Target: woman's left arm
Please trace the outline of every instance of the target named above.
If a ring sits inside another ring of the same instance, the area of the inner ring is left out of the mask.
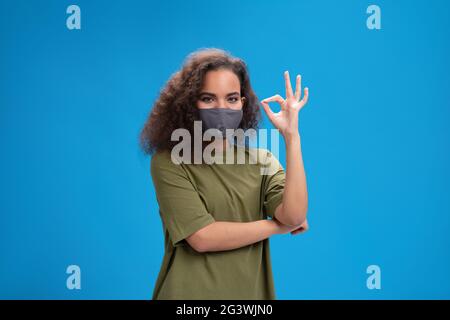
[[[292,226],[301,225],[303,229],[307,229],[306,217],[308,206],[308,197],[306,179],[301,149],[301,140],[298,125],[299,110],[307,103],[309,90],[305,88],[303,97],[300,101],[301,87],[301,76],[297,74],[296,81],[296,90],[293,94],[288,71],[284,72],[286,91],[286,99],[284,99],[278,94],[263,100],[261,102],[270,120],[283,136],[286,144],[286,177],[282,203],[275,210],[274,217],[279,221],[284,224]],[[282,109],[277,113],[272,112],[268,104],[270,102],[278,102]],[[298,233],[294,231],[293,234]]]

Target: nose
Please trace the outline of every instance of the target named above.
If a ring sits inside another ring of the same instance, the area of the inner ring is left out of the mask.
[[[224,100],[223,99],[219,99],[218,102],[217,108],[227,108],[227,106]]]

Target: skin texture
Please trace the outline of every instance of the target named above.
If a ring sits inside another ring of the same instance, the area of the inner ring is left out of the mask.
[[[288,71],[283,74],[285,79],[286,99],[277,94],[261,101],[265,111],[273,125],[278,129],[285,139],[286,147],[286,180],[282,204],[276,209],[275,214],[278,220],[287,225],[296,225],[306,223],[306,216],[308,205],[308,199],[306,179],[301,150],[301,141],[298,126],[299,111],[307,103],[309,94],[308,88],[304,88],[304,96],[300,101],[301,89],[301,76],[297,74],[295,92],[293,92]],[[275,114],[269,106],[268,102],[276,102],[280,104],[281,110]]]
[[[233,56],[228,52],[215,48],[202,48],[188,55],[179,70],[173,73],[162,88],[149,113],[146,121],[141,131],[139,138],[140,145],[145,154],[151,155],[156,152],[167,151],[171,152],[173,147],[180,142],[171,139],[172,133],[176,130],[182,128],[194,135],[194,121],[200,120],[197,104],[199,95],[205,84],[206,74],[210,71],[221,69],[232,70],[240,81],[240,94],[245,100],[245,106],[242,110],[244,115],[239,127],[244,130],[257,129],[263,111],[259,100],[252,88],[246,64],[243,60]],[[202,144],[202,152],[209,143]]]
[[[300,137],[298,130],[298,112],[307,102],[308,91],[306,88],[304,98],[300,101],[300,80],[298,76],[295,95],[290,87],[289,75],[285,72],[286,90],[286,101],[279,94],[266,99],[261,102],[270,120],[283,136],[286,143],[287,152],[286,183],[282,202],[276,209],[274,219],[248,222],[233,222],[217,221],[199,230],[186,238],[190,246],[199,252],[232,250],[261,241],[273,235],[290,233],[294,235],[305,232],[309,227],[306,219],[307,201],[306,181],[301,154]],[[239,78],[229,69],[221,69],[208,71],[197,103],[197,108],[227,108],[239,110],[245,106],[245,98],[240,96],[240,85]],[[273,113],[267,104],[273,101],[279,102],[282,106],[281,111],[277,113]],[[219,148],[229,146],[227,139],[214,141]]]
[[[240,82],[237,76],[231,71],[227,69],[219,69],[217,70],[212,70],[207,72],[204,79],[204,83],[197,102],[197,108],[201,109],[218,108],[224,108],[236,110],[242,109],[244,104],[245,98],[240,95]],[[213,141],[211,145],[216,145],[218,150],[231,146],[226,138],[221,141]]]

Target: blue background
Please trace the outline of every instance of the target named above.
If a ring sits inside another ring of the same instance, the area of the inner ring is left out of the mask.
[[[196,1],[0,1],[0,299],[149,299],[161,264],[163,252],[163,232],[149,170],[149,159],[138,149],[138,136],[153,102],[171,74],[179,69],[185,56],[196,49],[207,47],[224,48],[247,62],[254,89],[260,99],[279,93],[284,96],[283,70],[302,74],[304,85],[310,88],[310,101],[300,113],[300,131],[308,185],[310,230],[304,235],[278,235],[270,238],[277,299],[415,299],[450,298],[450,227],[449,166],[450,36],[449,1]],[[81,290],[67,290],[66,285],[66,267],[72,263],[81,267]],[[66,28],[66,9],[71,3],[81,7],[81,31]],[[368,30],[366,9],[372,3],[381,7],[381,30]],[[381,266],[381,290],[368,290],[366,268],[372,264]],[[265,116],[261,127],[273,128]],[[285,164],[283,144],[280,148],[280,161]]]

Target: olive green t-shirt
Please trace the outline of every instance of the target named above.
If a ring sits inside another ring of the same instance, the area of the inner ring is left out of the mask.
[[[198,230],[216,221],[247,222],[273,218],[276,207],[281,203],[285,180],[285,171],[281,164],[269,150],[235,145],[232,150],[235,159],[233,163],[195,164],[177,164],[172,161],[170,151],[158,152],[153,155],[151,161],[151,173],[156,193],[165,239],[165,250],[162,263],[154,289],[152,299],[215,299],[219,300],[234,299],[275,299],[275,294],[268,238],[250,245],[231,250],[200,253],[194,250],[184,239]],[[244,164],[238,162],[238,152],[243,152],[245,160]],[[225,161],[227,152],[219,153]]]

